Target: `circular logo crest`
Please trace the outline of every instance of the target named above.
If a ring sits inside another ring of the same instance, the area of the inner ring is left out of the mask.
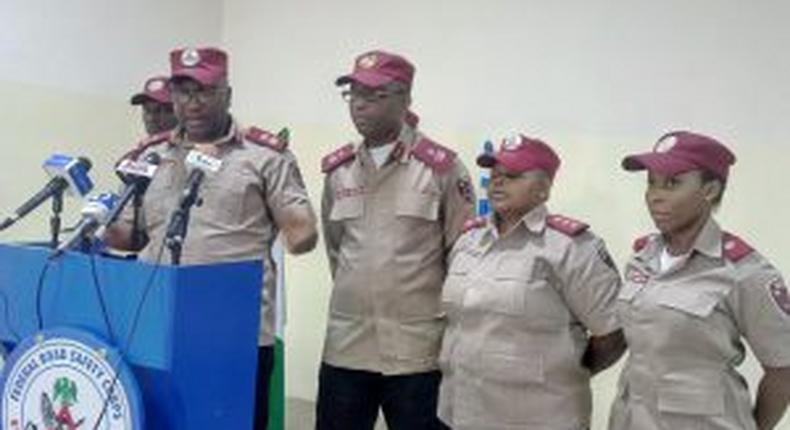
[[[520,149],[523,143],[522,140],[522,136],[519,134],[514,134],[503,138],[501,146],[503,150],[508,151],[514,151]]]
[[[360,58],[358,61],[358,66],[361,68],[368,69],[373,68],[376,64],[378,59],[376,55],[374,54],[370,54]]]
[[[183,66],[189,67],[193,67],[200,63],[201,57],[198,51],[194,48],[186,48],[182,53],[180,59]]]
[[[663,138],[657,142],[654,148],[654,152],[663,153],[670,151],[677,143],[678,141],[677,137],[673,135],[670,135]]]
[[[139,390],[129,370],[121,360],[119,354],[91,335],[74,329],[58,329],[41,333],[20,343],[12,352],[0,378],[1,393],[0,402],[0,428],[8,430],[62,430],[89,429],[112,430],[138,430],[142,429],[141,404]]]
[[[150,81],[149,81],[146,88],[148,92],[156,92],[160,91],[164,88],[166,84],[165,83],[162,79],[154,79]]]

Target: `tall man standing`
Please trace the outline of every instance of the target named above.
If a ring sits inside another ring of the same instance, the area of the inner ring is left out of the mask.
[[[159,259],[169,219],[181,196],[188,176],[185,158],[189,150],[197,150],[219,159],[222,163],[219,171],[205,177],[200,189],[202,204],[192,209],[187,236],[183,244],[181,258],[182,265],[245,260],[262,258],[265,272],[262,295],[255,428],[265,430],[268,419],[268,391],[273,362],[275,288],[277,268],[272,257],[272,245],[281,232],[284,247],[293,254],[307,253],[314,248],[317,240],[316,221],[295,157],[287,148],[288,142],[272,133],[255,127],[241,128],[230,115],[231,88],[228,83],[227,54],[216,48],[186,49],[174,50],[170,55],[171,72],[170,85],[179,127],[170,133],[153,137],[126,156],[139,159],[151,152],[159,153],[161,162],[144,198],[142,224],[150,240],[140,253],[140,259],[151,261]],[[126,222],[112,230],[109,241],[111,246],[127,248],[131,222],[125,217]]]
[[[434,142],[417,130],[417,118],[408,111],[415,68],[402,56],[374,50],[357,57],[353,73],[337,78],[336,85],[345,87],[343,94],[349,105],[350,116],[363,141],[341,147],[323,159],[322,168],[326,175],[322,204],[322,220],[333,285],[328,325],[320,374],[316,429],[321,430],[373,429],[380,407],[390,430],[416,430],[441,428],[436,415],[437,392],[440,378],[436,363],[445,321],[440,310],[440,291],[446,272],[445,258],[460,232],[465,220],[473,216],[474,194],[467,170],[453,151]]]

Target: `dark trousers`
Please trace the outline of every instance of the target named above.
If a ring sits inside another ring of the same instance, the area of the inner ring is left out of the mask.
[[[274,365],[274,346],[263,346],[258,348],[258,361],[256,383],[255,414],[254,421],[254,430],[266,430],[269,416],[269,394],[271,378]]]
[[[437,417],[438,388],[441,377],[438,371],[414,374],[387,376],[379,373],[340,368],[323,363],[320,367],[316,430],[373,430],[380,407],[389,430],[439,430],[446,429]]]

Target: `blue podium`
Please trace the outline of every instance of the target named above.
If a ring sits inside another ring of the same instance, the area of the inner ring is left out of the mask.
[[[189,266],[156,266],[135,261],[68,253],[48,263],[50,249],[0,244],[0,340],[7,344],[15,344],[44,330],[70,328],[86,331],[104,340],[119,351],[124,361],[129,364],[140,388],[145,411],[145,429],[152,430],[251,429],[253,419],[260,295],[263,274],[261,261]]]

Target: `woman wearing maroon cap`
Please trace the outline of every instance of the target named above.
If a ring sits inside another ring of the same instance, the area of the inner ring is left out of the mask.
[[[610,418],[610,430],[706,429],[771,430],[781,418],[790,398],[790,299],[782,276],[768,261],[739,238],[722,230],[712,216],[721,201],[735,156],[723,145],[710,137],[688,132],[672,132],[661,138],[652,152],[626,157],[622,166],[627,170],[647,170],[648,182],[645,197],[648,209],[658,232],[637,240],[625,271],[625,282],[618,298],[618,312],[630,349],[630,355],[620,379],[619,390]],[[756,404],[752,405],[746,381],[735,369],[745,358],[744,338],[766,371],[759,384]]]
[[[478,157],[478,165],[492,170],[488,193],[494,212],[490,218],[470,223],[468,231],[458,239],[450,255],[448,274],[443,287],[442,305],[448,318],[439,362],[443,375],[440,389],[439,416],[445,424],[456,430],[561,430],[589,428],[591,412],[590,377],[614,363],[625,352],[624,340],[615,315],[615,303],[620,284],[620,277],[601,239],[591,233],[586,224],[558,215],[549,215],[546,204],[560,160],[549,146],[538,140],[519,136],[504,142],[498,152]]]

